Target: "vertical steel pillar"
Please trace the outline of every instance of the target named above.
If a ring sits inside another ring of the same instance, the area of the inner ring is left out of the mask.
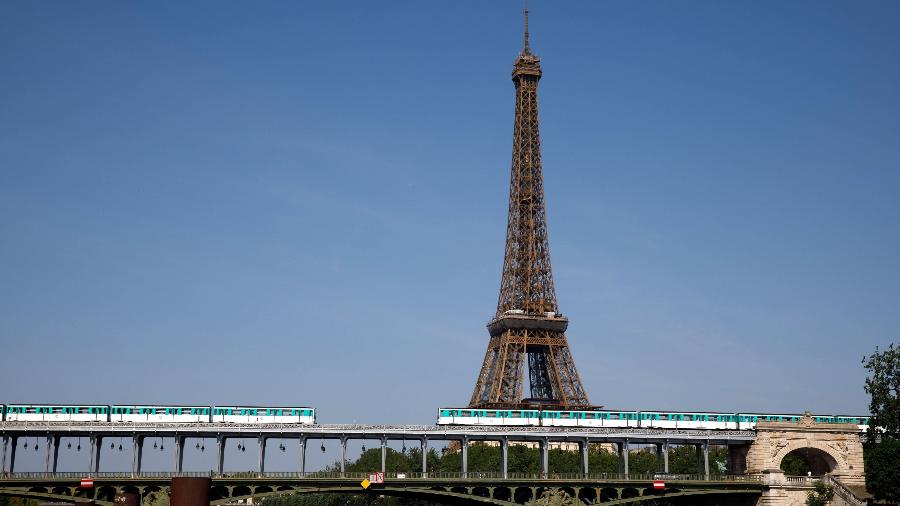
[[[16,453],[18,441],[18,436],[11,436],[11,449],[9,467],[9,472],[10,474],[14,473],[14,469]]]
[[[92,459],[93,459],[91,472],[95,473],[99,473],[100,462],[102,450],[102,443],[103,439],[100,435],[91,437],[92,443]]]
[[[2,460],[0,460],[0,474],[6,474],[6,458],[8,445],[9,441],[9,438],[5,433],[2,437]]]
[[[52,473],[56,473],[58,469],[59,453],[59,449],[61,442],[61,436],[53,436],[53,449],[51,471]]]
[[[421,442],[422,464],[422,468],[423,478],[427,478],[427,460],[428,444],[427,437],[423,437]]]
[[[347,459],[346,457],[347,443],[347,437],[342,435],[340,439],[341,449],[341,463],[340,467],[341,477],[344,477],[345,473],[345,467]]]
[[[133,476],[137,476],[141,473],[142,461],[142,450],[144,437],[142,436],[134,435],[132,443],[133,443],[133,459],[132,472]]]
[[[548,438],[543,438],[540,445],[541,451],[541,469],[542,477],[545,478],[548,476],[549,470],[549,442]]]
[[[705,480],[710,480],[709,455],[709,442],[708,440],[704,442],[703,446],[704,472]]]
[[[662,472],[663,464],[662,459],[663,447],[662,443],[655,443],[656,464],[655,469],[656,473]]]
[[[501,444],[501,475],[503,479],[508,479],[508,455],[509,441],[508,437],[503,437],[500,442]]]
[[[663,444],[663,472],[667,474],[669,473],[669,445],[668,440],[665,440]]]
[[[386,436],[382,436],[381,441],[381,471],[382,473],[386,472],[386,466],[387,444],[387,440]]]
[[[467,478],[468,464],[468,438],[464,437],[461,441],[462,462],[461,466],[462,474],[463,478]]]
[[[622,453],[623,457],[624,475],[627,480],[629,476],[629,443],[627,439],[622,443],[623,450]]]
[[[306,443],[306,437],[302,435],[299,439],[299,471],[302,476],[305,472]]]
[[[183,458],[185,442],[185,438],[180,436],[176,435],[174,439],[175,447],[175,473],[181,473],[183,469]]]
[[[51,436],[47,435],[46,439],[45,466],[45,472],[48,473],[50,472],[51,458],[53,442]]]
[[[624,474],[623,453],[623,443],[619,442],[621,443],[616,443],[617,461],[618,474]]]
[[[221,475],[224,471],[224,460],[227,438],[222,435],[217,435],[216,442],[216,467],[217,473]]]
[[[265,464],[266,442],[266,437],[260,435],[258,438],[258,469],[260,474],[263,474],[265,471]]]
[[[582,472],[585,478],[589,473],[589,441],[586,437],[584,440],[579,443],[581,453],[582,463]]]
[[[695,455],[696,473],[698,477],[703,474],[701,444],[695,444]]]

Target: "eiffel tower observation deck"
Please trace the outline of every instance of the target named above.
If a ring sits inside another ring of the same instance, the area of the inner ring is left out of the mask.
[[[515,87],[515,113],[508,222],[502,278],[496,315],[488,324],[490,340],[469,405],[473,407],[508,407],[526,405],[538,405],[568,408],[589,407],[590,403],[577,371],[565,334],[569,322],[559,311],[552,274],[546,216],[540,143],[537,87],[542,74],[539,57],[532,52],[529,39],[528,13],[525,9],[524,45],[514,64],[512,77]],[[528,392],[526,397],[524,373],[528,370]]]

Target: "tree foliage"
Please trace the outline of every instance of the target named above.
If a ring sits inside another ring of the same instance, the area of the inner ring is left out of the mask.
[[[814,485],[814,489],[807,494],[806,506],[827,506],[832,500],[834,496],[834,489],[829,485],[827,485],[821,481],[817,481]]]
[[[871,415],[866,440],[865,465],[866,488],[877,500],[900,501],[900,348],[892,344],[884,351],[877,350],[871,356],[863,358],[863,364],[869,374],[865,382],[865,390],[870,396],[870,411]]]

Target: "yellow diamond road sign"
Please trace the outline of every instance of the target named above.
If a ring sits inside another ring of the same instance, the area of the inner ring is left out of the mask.
[[[361,484],[362,488],[367,489],[370,485],[371,484],[369,480],[368,479],[364,479],[360,484]]]

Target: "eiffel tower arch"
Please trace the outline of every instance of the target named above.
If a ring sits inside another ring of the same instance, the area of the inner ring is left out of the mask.
[[[508,220],[504,260],[500,291],[496,314],[488,324],[490,339],[469,405],[473,407],[510,406],[525,404],[537,404],[570,408],[590,406],[565,335],[569,320],[559,312],[552,273],[544,196],[538,113],[538,82],[542,75],[540,60],[530,49],[527,8],[525,14],[524,47],[514,63],[512,77],[515,87],[515,111]],[[528,390],[526,395],[526,370]]]

